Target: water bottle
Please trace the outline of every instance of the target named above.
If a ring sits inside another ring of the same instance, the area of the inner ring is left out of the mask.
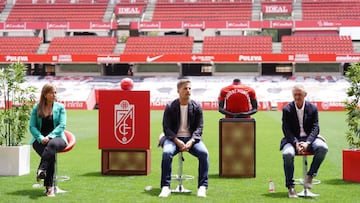
[[[270,179],[269,182],[269,191],[270,193],[274,193],[275,191],[275,187],[272,179]]]

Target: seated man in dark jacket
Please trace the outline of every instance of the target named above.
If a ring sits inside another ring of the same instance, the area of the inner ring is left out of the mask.
[[[294,188],[294,158],[295,154],[301,154],[307,151],[314,152],[314,156],[310,168],[304,181],[305,188],[312,188],[312,179],[317,175],[319,167],[325,158],[328,148],[324,138],[319,135],[318,111],[316,106],[305,100],[307,93],[302,85],[295,85],[292,90],[294,101],[289,103],[283,108],[282,123],[282,128],[284,137],[281,141],[280,148],[283,151],[282,156],[283,156],[286,185],[288,189],[288,194],[290,198],[297,197],[297,194]]]
[[[209,164],[208,151],[202,140],[203,120],[203,115],[201,106],[194,101],[190,99],[191,93],[191,82],[188,80],[180,80],[177,85],[179,97],[165,107],[163,119],[163,131],[165,135],[164,138],[159,142],[163,147],[161,169],[162,167],[161,178],[161,187],[162,189],[159,197],[168,197],[171,193],[170,189],[172,161],[173,157],[180,151],[184,152],[186,151],[198,158],[199,162],[198,171],[199,171],[198,178],[198,188],[197,197],[206,197],[206,190],[208,186],[208,172]]]

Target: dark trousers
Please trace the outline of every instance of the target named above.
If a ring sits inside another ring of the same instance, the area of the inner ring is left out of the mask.
[[[54,181],[55,163],[55,159],[56,153],[62,150],[66,147],[66,142],[61,138],[56,138],[50,139],[48,143],[45,145],[41,144],[36,141],[32,144],[34,149],[41,158],[41,160],[38,169],[45,170],[46,172],[46,177],[44,180],[44,186],[53,186]]]

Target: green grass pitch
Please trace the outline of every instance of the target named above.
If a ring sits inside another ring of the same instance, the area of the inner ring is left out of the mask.
[[[33,189],[32,186],[35,182],[35,174],[39,161],[37,154],[31,148],[31,174],[17,177],[0,177],[0,202],[95,202],[99,203],[112,202],[123,202],[127,203],[144,202],[220,202],[231,203],[252,202],[256,203],[265,202],[359,202],[360,184],[342,181],[342,150],[348,147],[344,136],[346,129],[345,112],[320,112],[319,116],[320,122],[320,133],[326,137],[329,148],[328,154],[319,172],[317,179],[321,179],[321,184],[313,186],[312,192],[321,194],[315,198],[299,198],[295,200],[287,198],[287,190],[284,185],[284,177],[281,154],[279,150],[279,143],[282,136],[281,125],[281,111],[261,111],[254,115],[256,122],[256,178],[219,178],[219,148],[218,123],[222,115],[216,111],[204,111],[204,141],[209,150],[210,156],[209,185],[206,199],[196,197],[197,185],[197,159],[185,153],[184,173],[194,175],[195,179],[184,182],[185,187],[192,190],[192,193],[173,194],[169,197],[164,199],[158,197],[160,190],[160,173],[161,149],[157,147],[157,138],[161,131],[162,111],[151,111],[151,173],[147,175],[123,176],[101,176],[101,152],[98,148],[98,111],[68,110],[67,129],[73,132],[77,138],[77,143],[73,150],[58,155],[59,174],[71,176],[71,180],[59,184],[60,188],[69,191],[52,198],[46,197],[43,193],[43,189]],[[295,165],[295,177],[301,177],[302,171],[301,158],[296,158]],[[275,193],[269,193],[269,179],[273,179],[275,186]],[[145,186],[153,186],[151,191],[144,191]],[[297,191],[301,191],[301,186],[296,186]],[[177,186],[174,181],[172,187]],[[176,165],[177,159],[173,159]],[[175,173],[177,167],[173,167]]]

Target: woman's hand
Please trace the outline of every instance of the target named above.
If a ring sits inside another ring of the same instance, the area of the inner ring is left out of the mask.
[[[49,142],[50,138],[46,136],[46,137],[43,138],[41,142],[44,146],[45,145]]]

